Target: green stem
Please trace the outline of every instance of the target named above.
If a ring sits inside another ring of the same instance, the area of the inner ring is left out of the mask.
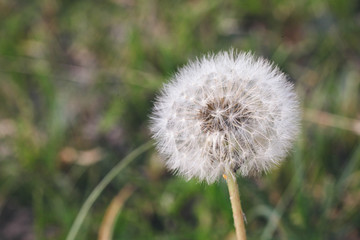
[[[230,198],[233,214],[235,230],[236,230],[236,234],[237,240],[246,240],[246,234],[243,215],[238,187],[236,180],[231,173],[227,171],[225,177],[228,186]]]
[[[84,203],[81,208],[65,240],[74,240],[83,222],[91,207],[95,201],[99,196],[104,189],[119,173],[123,169],[129,164],[137,157],[152,147],[153,143],[151,140],[135,149],[117,164],[101,181],[94,189]]]

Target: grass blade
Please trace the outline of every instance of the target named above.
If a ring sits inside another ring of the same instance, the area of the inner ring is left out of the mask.
[[[94,189],[84,203],[81,208],[65,240],[72,240],[76,239],[76,236],[83,222],[91,207],[95,201],[99,196],[104,189],[119,173],[123,169],[129,164],[137,157],[152,147],[153,143],[151,140],[135,149],[116,165],[101,181]]]

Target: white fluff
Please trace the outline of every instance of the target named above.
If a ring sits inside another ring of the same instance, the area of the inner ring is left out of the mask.
[[[222,52],[215,55],[208,55],[189,63],[178,71],[169,83],[165,85],[155,104],[151,118],[151,130],[159,151],[165,158],[167,167],[188,179],[194,178],[211,183],[215,181],[227,170],[244,176],[255,175],[265,172],[277,165],[283,160],[298,132],[300,115],[299,104],[293,89],[293,85],[287,81],[286,75],[268,61],[262,58],[257,58],[249,53],[238,53],[231,50],[227,52]]]

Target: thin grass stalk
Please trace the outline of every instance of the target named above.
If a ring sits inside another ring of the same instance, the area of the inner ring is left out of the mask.
[[[76,236],[83,222],[91,207],[95,201],[108,184],[129,164],[140,155],[152,147],[153,143],[151,140],[135,149],[117,164],[101,181],[94,189],[84,203],[81,208],[65,240],[72,240],[76,239]]]

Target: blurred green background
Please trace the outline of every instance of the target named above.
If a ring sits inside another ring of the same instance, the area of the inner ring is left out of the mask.
[[[272,60],[288,73],[294,83],[303,107],[303,124],[302,131],[293,151],[282,166],[269,174],[260,178],[238,179],[243,206],[248,221],[247,226],[248,239],[360,239],[360,8],[360,2],[353,0],[310,0],[288,1],[284,0],[204,1],[107,0],[103,1],[0,0],[0,240],[65,239],[81,207],[93,189],[117,163],[134,149],[149,140],[148,119],[155,96],[164,82],[181,66],[191,59],[209,51],[215,52],[233,47],[240,50],[249,50]],[[235,239],[231,208],[224,179],[210,186],[192,181],[188,182],[167,172],[153,148],[128,165],[102,192],[88,213],[75,239],[97,239],[106,223],[104,216],[119,191],[130,184],[134,190],[128,191],[128,200],[122,199],[123,208],[113,220],[113,239]]]

